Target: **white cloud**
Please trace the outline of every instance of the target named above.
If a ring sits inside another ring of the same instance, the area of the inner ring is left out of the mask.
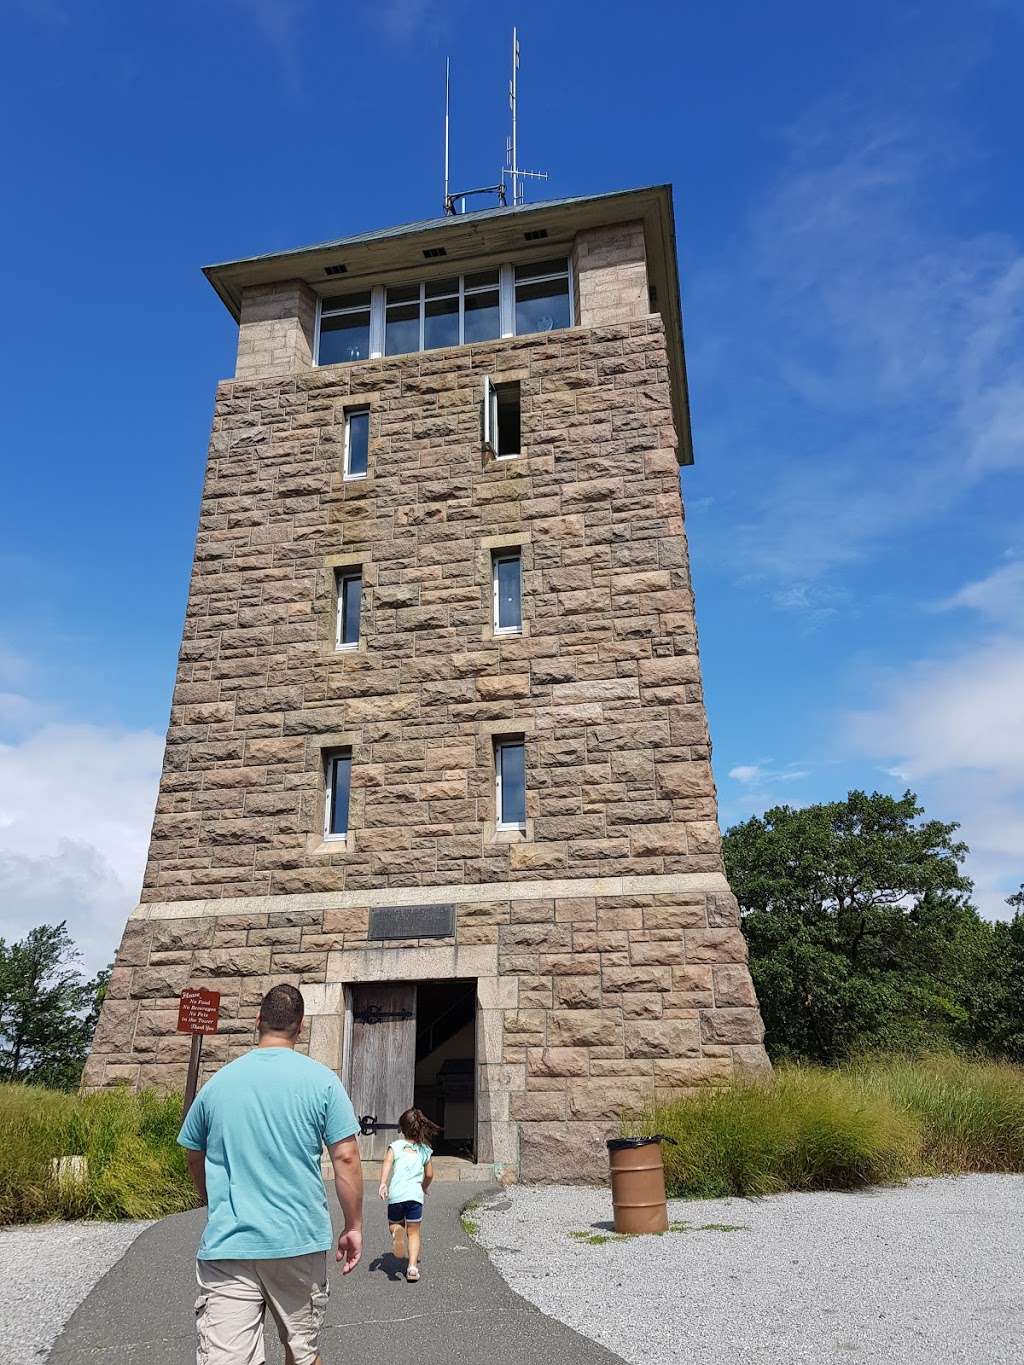
[[[746,784],[756,781],[760,778],[763,769],[758,765],[739,765],[730,769],[728,773],[729,777],[741,783]]]
[[[966,608],[977,611],[993,621],[1018,625],[1024,630],[1024,559],[1013,559],[983,579],[966,585],[937,605],[939,610]]]
[[[996,232],[955,233],[935,211],[935,199],[973,167],[965,142],[954,148],[939,115],[929,126],[901,112],[901,96],[888,89],[869,107],[847,95],[816,109],[792,135],[789,161],[718,274],[695,281],[692,309],[709,320],[693,337],[706,411],[713,415],[709,441],[728,453],[733,504],[702,535],[743,580],[763,580],[775,606],[822,621],[847,605],[830,580],[848,567],[876,554],[911,527],[926,525],[958,505],[982,480],[1024,468],[1024,251],[1019,241]],[[735,404],[735,374],[745,374],[744,404]]]
[[[1024,616],[1019,611],[1020,565],[1012,561],[981,581],[966,585],[940,605],[974,610],[990,633],[979,636],[974,631],[956,648],[943,655],[919,660],[902,670],[890,669],[879,681],[875,706],[846,716],[847,731],[856,747],[880,761],[894,762],[890,774],[913,784],[931,816],[958,820],[971,851],[968,869],[976,884],[978,903],[987,914],[1006,914],[1005,897],[1024,877]]]
[[[809,776],[809,771],[794,764],[774,770],[759,764],[738,765],[728,770],[728,776],[741,784],[764,786],[776,783],[785,783],[800,780]]]
[[[163,741],[150,731],[124,732],[87,725],[46,724],[17,743],[0,744],[0,930],[7,939],[19,937],[36,924],[64,919],[93,970],[111,958],[127,916],[138,900],[160,770]]]

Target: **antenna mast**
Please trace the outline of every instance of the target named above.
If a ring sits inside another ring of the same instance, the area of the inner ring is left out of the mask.
[[[446,57],[445,86],[444,119],[444,179],[443,208],[445,213],[449,213],[449,90],[450,58]]]
[[[518,137],[517,133],[518,111],[518,71],[520,63],[520,46],[515,26],[512,41],[512,76],[509,86],[509,104],[511,112],[511,135],[506,144],[506,166],[502,173],[503,182],[506,174],[510,176],[512,195],[512,207],[520,205],[526,200],[522,183],[523,178],[548,180],[548,173],[525,170],[518,166]]]

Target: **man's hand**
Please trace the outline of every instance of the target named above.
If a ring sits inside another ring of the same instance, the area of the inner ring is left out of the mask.
[[[346,1275],[356,1268],[361,1258],[362,1252],[362,1232],[358,1230],[346,1231],[339,1235],[336,1256],[336,1261],[342,1264],[342,1274]]]

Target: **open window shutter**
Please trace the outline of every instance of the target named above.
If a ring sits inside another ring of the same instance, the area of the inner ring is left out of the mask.
[[[497,395],[493,384],[489,376],[484,376],[483,383],[482,415],[483,425],[483,446],[494,454],[498,454],[497,409]]]

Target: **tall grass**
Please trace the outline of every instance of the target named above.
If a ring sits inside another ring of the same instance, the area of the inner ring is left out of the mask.
[[[175,1144],[181,1116],[181,1096],[161,1096],[118,1089],[98,1095],[80,1096],[33,1087],[7,1084],[0,1085],[0,1225],[48,1219],[96,1219],[155,1218],[195,1206],[195,1200],[183,1151]],[[52,1162],[68,1156],[85,1156],[88,1170],[83,1180],[56,1178]]]
[[[835,1069],[804,1066],[779,1067],[772,1081],[705,1092],[656,1107],[624,1127],[630,1133],[664,1133],[676,1141],[663,1147],[669,1193],[678,1197],[757,1196],[789,1190],[840,1189],[895,1182],[914,1176],[986,1171],[1024,1171],[1024,1069],[993,1062],[929,1056],[923,1059],[869,1058]]]

